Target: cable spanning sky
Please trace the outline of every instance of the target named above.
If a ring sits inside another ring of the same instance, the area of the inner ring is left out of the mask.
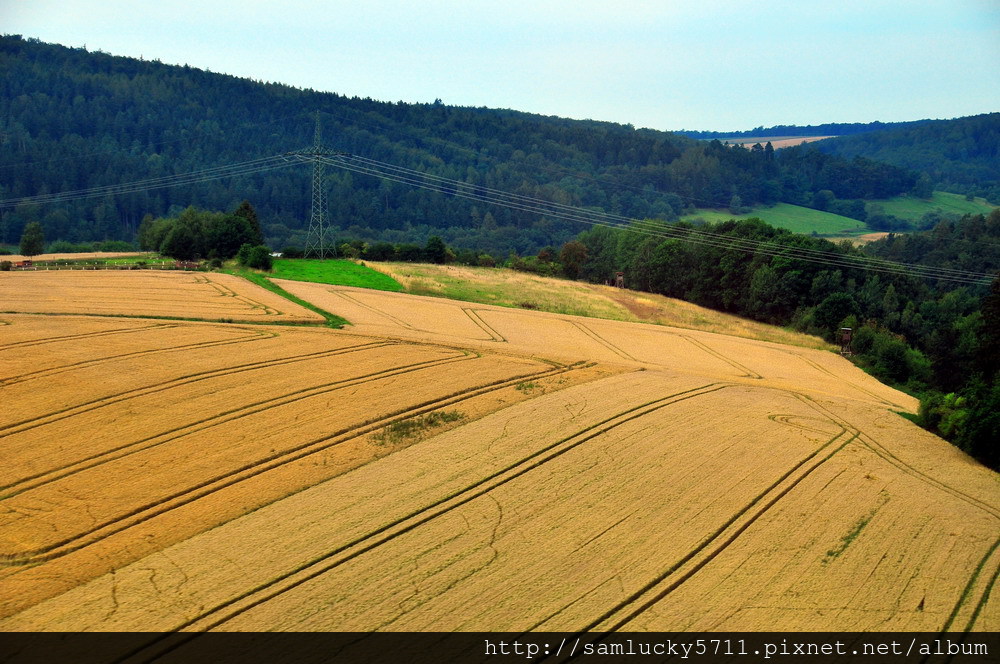
[[[387,101],[428,102],[510,109],[572,118],[604,120],[658,129],[746,130],[759,126],[952,118],[1000,110],[1000,0],[622,0],[446,0],[286,1],[258,0],[0,0],[0,31],[64,45],[179,64],[266,81]]]

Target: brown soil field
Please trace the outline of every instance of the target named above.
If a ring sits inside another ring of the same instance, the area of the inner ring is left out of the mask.
[[[856,246],[865,244],[876,241],[888,236],[889,232],[872,232],[874,233],[869,233],[852,238],[851,241]]]
[[[281,281],[282,288],[352,321],[347,330],[0,313],[0,395],[15,406],[0,419],[0,558],[0,630],[134,631],[142,658],[160,655],[166,643],[157,632],[245,630],[732,631],[996,631],[1000,621],[994,586],[1000,566],[1000,477],[893,411],[915,410],[916,400],[880,384],[834,353],[689,329],[532,311],[336,286]],[[183,646],[169,656],[183,662]]]
[[[807,137],[797,136],[792,137],[775,137],[771,138],[765,137],[744,139],[744,138],[735,139],[731,138],[728,140],[731,145],[740,145],[749,148],[756,143],[764,145],[770,140],[774,149],[784,148],[835,137],[837,136],[811,136]]]
[[[211,320],[227,319],[241,321],[274,322],[324,322],[322,316],[232,275],[195,272],[160,272],[139,270],[122,272],[110,271],[30,271],[1,273],[0,285],[3,289],[0,311],[22,313],[74,313],[91,315],[138,316],[157,316]]]

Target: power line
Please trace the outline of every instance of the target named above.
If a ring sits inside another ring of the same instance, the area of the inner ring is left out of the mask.
[[[431,174],[355,155],[331,152],[314,147],[305,150],[182,174],[93,188],[0,201],[0,209],[28,203],[42,204],[113,195],[205,182],[240,175],[249,175],[301,163],[324,163],[358,173],[441,193],[567,221],[624,230],[648,236],[679,240],[695,244],[773,257],[779,257],[846,269],[858,269],[889,274],[901,274],[968,284],[978,284],[991,281],[995,275],[947,268],[938,268],[791,246],[768,241],[761,242],[725,236],[650,220],[640,220],[503,191]]]
[[[16,198],[0,201],[0,208],[10,208],[25,204],[45,204],[66,202],[82,199],[125,194],[184,185],[189,185],[242,175],[249,175],[285,167],[294,164],[282,155],[277,155],[225,166],[215,167],[184,174],[178,174],[114,185],[109,185],[49,194]]]
[[[991,280],[994,275],[968,271],[900,263],[868,257],[852,256],[798,247],[727,237],[694,229],[686,229],[651,220],[642,221],[620,216],[557,203],[471,184],[353,155],[325,159],[328,163],[348,170],[446,194],[574,222],[617,228],[651,236],[682,240],[692,243],[834,266],[846,269],[860,269],[891,274],[907,274],[930,278],[973,284]]]

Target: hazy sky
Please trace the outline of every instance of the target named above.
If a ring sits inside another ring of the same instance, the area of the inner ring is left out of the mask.
[[[888,121],[959,117],[1000,110],[1000,0],[536,0],[334,0],[200,0],[0,0],[0,31],[67,45],[203,68],[240,76],[386,101],[429,102],[440,97],[446,104],[503,108],[582,119],[606,120],[665,130],[686,129],[734,130],[779,124]]]

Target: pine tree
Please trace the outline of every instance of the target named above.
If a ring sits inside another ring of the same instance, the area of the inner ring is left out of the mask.
[[[255,235],[249,242],[253,245],[260,245],[264,244],[264,238],[259,219],[253,206],[245,199],[238,207],[233,214],[236,216],[244,218],[250,223]]]

